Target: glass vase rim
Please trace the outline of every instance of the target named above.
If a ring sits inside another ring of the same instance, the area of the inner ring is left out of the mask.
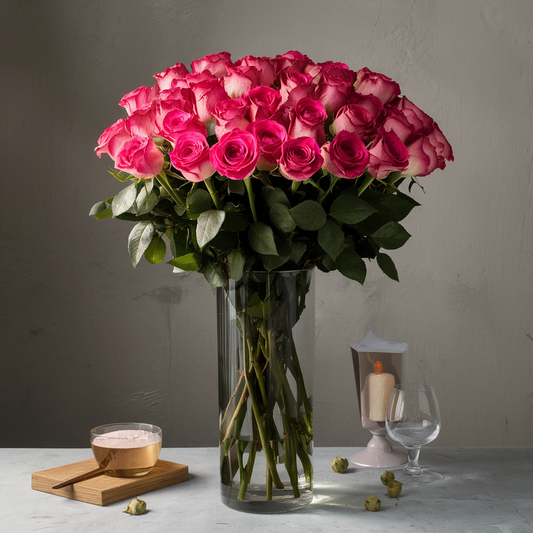
[[[314,271],[316,267],[312,266],[313,267],[295,269],[277,270],[245,270],[244,272],[247,274],[288,274],[298,272],[303,272]]]
[[[421,382],[407,381],[409,382],[401,382],[394,385],[393,388],[395,390],[404,392],[411,391],[431,391],[436,392],[433,386],[429,384]]]

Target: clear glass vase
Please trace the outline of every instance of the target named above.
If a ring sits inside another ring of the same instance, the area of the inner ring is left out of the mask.
[[[315,300],[312,269],[280,272],[247,272],[239,282],[229,281],[229,286],[217,289],[217,311],[219,386],[221,495],[223,503],[236,510],[263,513],[273,513],[294,510],[312,502],[313,476],[312,458],[313,440],[313,408],[312,401],[315,333]]]

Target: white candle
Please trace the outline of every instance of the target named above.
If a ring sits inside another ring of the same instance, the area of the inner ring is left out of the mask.
[[[377,422],[384,422],[386,419],[387,408],[391,392],[395,384],[395,378],[391,373],[382,373],[382,364],[379,360],[375,362],[374,367],[375,372],[371,373],[367,376],[365,386],[367,390],[369,401],[369,411],[368,418]]]

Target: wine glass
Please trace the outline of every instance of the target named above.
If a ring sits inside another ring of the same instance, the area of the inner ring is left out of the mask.
[[[409,476],[416,476],[417,484],[440,480],[444,477],[437,473],[420,469],[418,461],[421,446],[427,444],[435,439],[440,432],[441,420],[439,408],[434,389],[431,385],[419,383],[400,383],[393,387],[389,401],[386,418],[386,430],[390,437],[407,448],[408,454],[408,462],[402,471]]]

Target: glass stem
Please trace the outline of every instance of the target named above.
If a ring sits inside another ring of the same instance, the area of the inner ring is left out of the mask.
[[[421,472],[418,462],[419,455],[420,451],[420,446],[416,447],[412,447],[408,448],[408,463],[404,470],[406,474],[411,475],[419,475]]]

